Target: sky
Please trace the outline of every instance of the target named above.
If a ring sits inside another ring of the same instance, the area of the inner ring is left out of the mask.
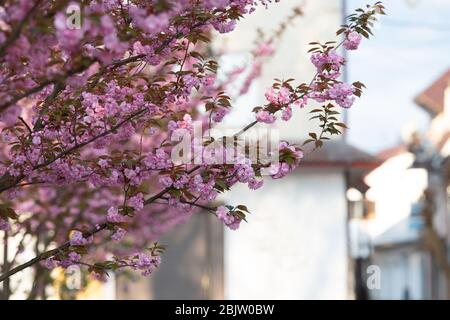
[[[368,87],[362,97],[349,112],[349,127],[348,136],[349,142],[362,149],[374,153],[395,146],[402,142],[402,136],[415,129],[425,131],[429,118],[425,112],[413,102],[414,97],[429,85],[450,67],[450,0],[384,0],[388,15],[382,18],[375,29],[375,37],[363,43],[359,50],[350,54],[348,65],[349,79],[353,81],[360,80]],[[355,0],[348,0],[348,10],[362,6],[367,1]]]

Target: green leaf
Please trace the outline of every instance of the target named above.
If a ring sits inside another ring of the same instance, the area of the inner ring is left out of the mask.
[[[347,124],[342,123],[335,123],[334,125],[344,128],[348,129],[346,128],[349,128],[345,125]]]
[[[9,205],[5,204],[0,204],[0,217],[1,217],[5,219],[9,218],[15,220],[17,220],[19,216],[16,213]]]
[[[250,213],[246,206],[244,205],[238,205],[236,208],[242,211],[244,211],[248,213]]]

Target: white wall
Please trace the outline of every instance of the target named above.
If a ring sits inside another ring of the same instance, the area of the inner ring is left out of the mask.
[[[249,223],[243,223],[238,231],[225,231],[225,297],[231,299],[347,299],[347,266],[345,185],[342,172],[330,170],[311,170],[299,169],[296,174],[282,180],[272,181],[268,180],[265,186],[256,192],[247,190],[246,187],[235,189],[226,200],[234,204],[245,203],[253,213],[248,218]]]

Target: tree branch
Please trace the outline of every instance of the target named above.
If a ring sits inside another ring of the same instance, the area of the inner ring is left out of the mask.
[[[144,108],[134,113],[114,126],[100,134],[82,143],[76,144],[72,147],[60,153],[53,158],[33,167],[32,171],[38,170],[51,164],[57,160],[65,157],[75,151],[115,131],[121,127],[121,126],[139,116],[145,113],[146,109]],[[5,179],[9,177],[12,178],[6,173],[0,180],[0,193],[10,189],[16,186],[19,182],[23,180],[26,176],[23,174],[15,178],[13,176],[12,179]]]

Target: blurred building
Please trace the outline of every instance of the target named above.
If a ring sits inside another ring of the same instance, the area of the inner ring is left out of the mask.
[[[345,299],[354,297],[353,265],[348,245],[349,233],[347,221],[351,212],[346,196],[347,189],[351,187],[364,190],[363,175],[378,165],[378,160],[347,144],[341,140],[330,142],[307,158],[296,172],[283,180],[267,181],[265,187],[244,198],[244,188],[240,188],[228,198],[231,202],[244,201],[253,212],[249,219],[249,223],[242,226],[239,232],[225,232],[225,297],[237,299]]]
[[[406,143],[381,153],[379,157],[385,160],[383,164],[368,175],[365,180],[370,187],[366,195],[375,205],[375,216],[368,220],[374,251],[371,261],[381,269],[381,289],[371,291],[371,297],[377,299],[450,299],[450,275],[449,252],[450,229],[449,195],[450,115],[450,91],[449,87],[450,69],[416,97],[415,102],[430,114],[431,118],[428,132],[424,135],[414,133]]]

